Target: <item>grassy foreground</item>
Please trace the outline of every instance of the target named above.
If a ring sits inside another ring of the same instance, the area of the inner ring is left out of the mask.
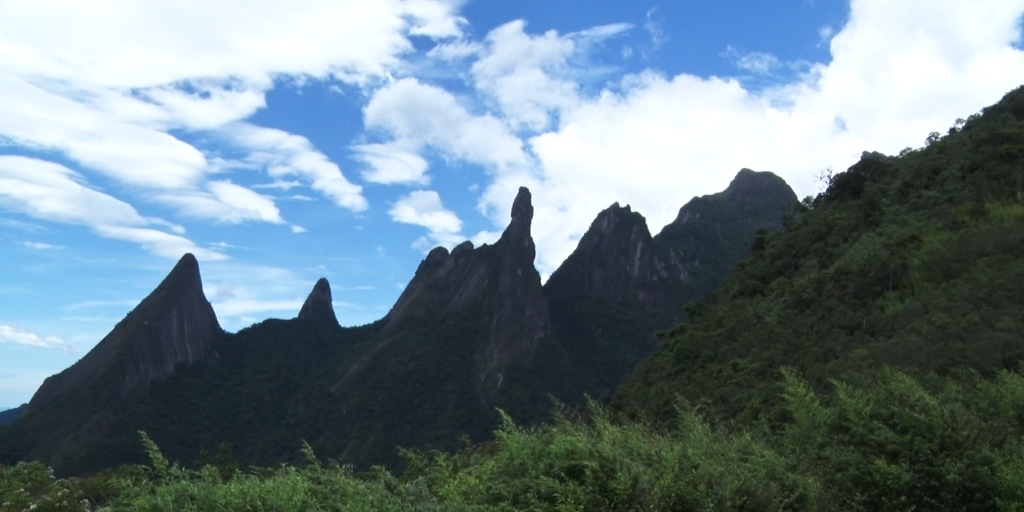
[[[973,372],[915,379],[892,369],[866,376],[857,383],[834,383],[833,392],[817,393],[793,372],[783,370],[783,404],[771,417],[730,425],[709,422],[698,408],[679,402],[679,421],[669,429],[616,423],[594,403],[582,418],[560,410],[555,424],[528,430],[506,419],[493,442],[464,448],[456,453],[403,451],[409,468],[400,476],[379,468],[356,474],[349,467],[321,463],[305,443],[300,447],[309,462],[301,467],[252,468],[240,472],[227,460],[213,461],[195,470],[169,463],[144,432],[140,436],[151,461],[149,466],[131,466],[81,479],[54,479],[47,467],[35,462],[0,468],[0,511],[67,511],[94,510],[171,511],[204,510],[340,511],[391,510],[1024,510],[1024,376],[1009,371],[983,377]]]

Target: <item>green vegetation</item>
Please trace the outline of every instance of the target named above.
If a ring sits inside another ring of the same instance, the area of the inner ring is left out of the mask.
[[[679,401],[676,422],[660,429],[640,423],[617,424],[600,406],[591,403],[585,420],[559,409],[556,423],[532,428],[517,427],[507,416],[492,442],[467,447],[455,453],[404,451],[408,469],[399,477],[380,467],[356,474],[349,466],[319,463],[308,444],[301,445],[305,463],[237,472],[227,459],[188,469],[169,462],[145,433],[141,442],[150,459],[148,466],[130,466],[84,479],[55,480],[45,466],[35,462],[0,468],[0,510],[92,510],[98,509],[145,511],[218,510],[760,510],[1020,510],[1024,502],[1024,423],[1024,377],[1005,370],[988,379],[972,371],[920,381],[888,368],[863,385],[833,382],[834,392],[817,393],[793,371],[783,372],[781,420],[771,424],[752,424],[738,431],[707,420],[700,409]]]
[[[717,417],[749,421],[771,413],[780,396],[776,376],[780,365],[798,369],[818,391],[827,388],[830,379],[848,377],[888,365],[919,375],[973,368],[988,376],[1002,369],[1016,370],[1024,353],[1024,286],[1024,234],[1020,150],[1024,134],[1024,89],[1017,89],[993,106],[951,128],[948,135],[929,137],[928,148],[904,151],[899,158],[869,152],[845,173],[823,176],[827,189],[817,197],[807,199],[783,232],[760,236],[749,259],[740,264],[720,289],[701,302],[688,304],[689,320],[662,334],[659,349],[621,386],[612,402],[614,411],[631,418],[645,417],[657,423],[673,422],[676,395],[711,406]]]

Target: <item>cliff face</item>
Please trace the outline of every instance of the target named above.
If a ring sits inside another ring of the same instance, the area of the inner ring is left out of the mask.
[[[198,263],[192,254],[186,254],[153,292],[148,296],[84,357],[66,370],[46,379],[29,403],[25,415],[29,416],[54,399],[100,382],[107,386],[115,399],[122,399],[145,390],[151,381],[170,376],[178,363],[191,363],[207,356],[213,340],[223,333],[211,306],[203,293]]]
[[[668,251],[656,244],[649,231],[644,217],[627,206],[623,207],[616,203],[597,216],[575,250],[552,276],[546,288],[568,286],[580,293],[592,293],[614,302],[625,302],[661,311],[668,311],[679,305],[676,298],[684,285],[683,268],[670,258]]]
[[[398,333],[411,322],[457,314],[471,308],[480,308],[478,317],[482,322],[481,339],[487,340],[478,354],[481,358],[481,379],[491,375],[500,381],[500,369],[511,361],[529,361],[539,341],[549,333],[549,315],[538,272],[534,269],[535,246],[530,233],[533,211],[530,191],[523,186],[519,191],[512,208],[510,225],[494,245],[476,248],[468,241],[457,246],[450,253],[443,247],[434,248],[419,266],[414,277],[387,317],[384,334]]]

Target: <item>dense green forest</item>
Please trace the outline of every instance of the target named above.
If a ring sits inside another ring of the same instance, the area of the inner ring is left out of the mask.
[[[835,382],[829,393],[818,393],[792,370],[782,372],[780,409],[787,419],[778,423],[756,422],[736,430],[708,420],[699,407],[676,403],[676,420],[662,428],[635,422],[617,422],[595,403],[584,420],[561,410],[555,424],[523,429],[507,419],[493,442],[469,446],[455,453],[406,451],[407,471],[397,476],[380,467],[356,474],[351,467],[319,462],[309,446],[297,443],[296,453],[304,455],[304,462],[270,468],[238,468],[223,451],[192,470],[169,462],[143,433],[138,450],[149,452],[149,464],[126,466],[83,479],[55,479],[45,466],[36,462],[0,468],[0,498],[3,510],[142,510],[146,511],[259,510],[296,511],[319,510],[803,510],[1020,510],[1024,504],[1024,446],[1021,441],[1024,412],[1024,377],[1004,370],[986,378],[973,371],[919,381],[892,369],[877,373],[869,384],[857,385]]]
[[[750,257],[736,268],[717,292],[686,306],[687,320],[660,334],[658,348],[623,383],[607,405],[556,407],[555,423],[519,427],[506,416],[492,442],[471,443],[456,452],[404,451],[405,471],[396,474],[379,467],[365,471],[319,459],[300,438],[290,442],[294,463],[270,468],[238,467],[227,445],[187,461],[166,459],[148,435],[136,433],[138,454],[149,461],[79,479],[57,479],[39,462],[0,467],[0,508],[10,510],[91,510],[101,507],[128,510],[1024,510],[1024,379],[1019,372],[1024,346],[1024,88],[1018,88],[991,107],[927,138],[925,147],[892,156],[868,153],[845,173],[822,173],[825,191],[796,208],[781,232],[758,234]]]

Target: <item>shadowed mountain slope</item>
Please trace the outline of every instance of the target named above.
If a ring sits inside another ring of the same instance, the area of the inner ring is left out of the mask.
[[[500,421],[499,407],[521,423],[532,424],[551,419],[552,397],[571,405],[582,404],[584,395],[605,398],[629,370],[653,349],[655,332],[671,324],[685,302],[698,293],[670,249],[652,237],[642,216],[616,204],[600,214],[567,262],[543,286],[534,265],[535,247],[530,233],[533,214],[530,191],[522,187],[513,204],[508,227],[496,243],[475,248],[471,243],[431,250],[388,315],[369,326],[341,328],[333,310],[328,280],[319,279],[294,320],[267,320],[233,334],[222,334],[203,294],[196,262],[190,255],[183,258],[162,284],[79,363],[47,381],[37,394],[37,408],[0,433],[0,463],[27,458],[43,459],[63,474],[85,473],[127,462],[143,462],[136,432],[144,429],[171,459],[189,463],[229,445],[240,463],[263,465],[295,460],[301,439],[307,440],[319,454],[363,467],[378,463],[400,468],[397,446],[455,449],[463,435],[475,440],[488,439]],[[746,219],[743,212],[728,210],[759,199],[756,193],[689,222],[694,226],[717,221],[717,214]],[[722,243],[741,255],[752,242],[736,235]],[[753,222],[780,223],[781,206],[775,212]]]

